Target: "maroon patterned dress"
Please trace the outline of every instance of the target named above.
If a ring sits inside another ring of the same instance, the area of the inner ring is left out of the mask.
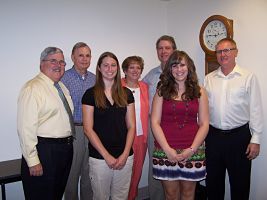
[[[170,146],[180,153],[185,149],[191,146],[192,143],[199,127],[197,122],[198,118],[199,103],[197,97],[196,99],[189,101],[163,100],[161,122],[161,126],[167,141]],[[153,177],[157,179],[164,180],[183,180],[198,181],[204,179],[206,174],[205,159],[205,149],[203,145],[198,149],[194,155],[184,162],[173,163],[168,160],[165,153],[157,142],[155,140],[155,148],[153,154]]]

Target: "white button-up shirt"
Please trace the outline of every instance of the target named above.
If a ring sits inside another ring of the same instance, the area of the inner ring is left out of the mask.
[[[261,95],[258,82],[256,76],[252,73],[236,65],[231,73],[225,76],[222,72],[220,68],[212,72],[205,77],[204,84],[208,94],[209,101],[210,123],[213,126],[219,129],[228,130],[239,127],[249,122],[250,132],[251,130],[252,136],[251,143],[260,143],[260,136],[263,131],[263,117],[262,108]]]

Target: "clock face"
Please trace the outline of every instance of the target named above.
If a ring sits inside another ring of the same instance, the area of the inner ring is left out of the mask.
[[[215,46],[219,40],[220,40],[227,37],[227,31],[226,27],[223,22],[222,22],[218,20],[214,20],[210,22],[209,22],[204,30],[203,38],[204,42],[204,43],[208,49],[212,50],[210,51],[215,51]]]

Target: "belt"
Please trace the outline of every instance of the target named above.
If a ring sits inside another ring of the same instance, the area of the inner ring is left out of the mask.
[[[81,123],[74,123],[75,126],[83,126],[83,125],[82,121]]]
[[[233,129],[227,130],[223,130],[216,128],[211,125],[209,127],[211,128],[209,129],[216,133],[222,133],[226,135],[227,134],[235,133],[245,129],[249,128],[249,124],[247,123],[239,127]]]
[[[38,143],[43,144],[72,144],[73,142],[73,137],[71,136],[63,138],[55,138],[39,137],[38,135],[37,139],[38,137]]]

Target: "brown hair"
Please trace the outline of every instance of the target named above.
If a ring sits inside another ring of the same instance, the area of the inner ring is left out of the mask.
[[[164,40],[165,41],[169,41],[172,45],[173,50],[176,50],[177,49],[175,41],[173,37],[168,35],[164,35],[162,36],[157,40],[156,44],[156,48],[158,48],[158,44],[159,46],[160,41]]]
[[[187,65],[188,69],[188,74],[185,83],[185,91],[182,95],[182,100],[191,100],[195,98],[199,98],[201,94],[200,93],[200,87],[198,83],[198,77],[197,79],[196,69],[193,60],[185,53],[187,52],[175,50],[171,55],[168,60],[164,69],[161,75],[160,76],[160,80],[157,86],[159,96],[163,96],[163,98],[168,100],[173,99],[175,99],[178,95],[175,79],[172,74],[172,68],[173,64],[177,63],[177,61],[179,62],[183,59],[184,59]]]
[[[131,56],[129,57],[128,57],[124,60],[122,64],[122,68],[124,72],[128,70],[130,64],[134,63],[138,63],[136,64],[140,65],[141,69],[141,74],[144,68],[144,61],[142,57],[136,56]]]
[[[97,108],[98,107],[103,108],[107,108],[106,99],[104,92],[105,88],[105,87],[102,75],[100,71],[99,72],[100,65],[101,65],[104,58],[108,57],[112,58],[116,61],[117,65],[117,73],[114,79],[114,82],[111,90],[113,99],[115,104],[120,107],[124,107],[128,105],[127,100],[127,95],[121,84],[120,68],[118,59],[117,58],[113,53],[109,52],[103,52],[105,53],[101,54],[98,60],[96,70],[96,82],[94,88],[94,96]]]

